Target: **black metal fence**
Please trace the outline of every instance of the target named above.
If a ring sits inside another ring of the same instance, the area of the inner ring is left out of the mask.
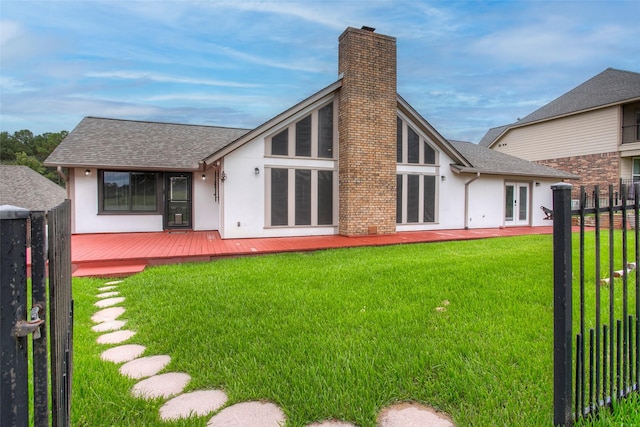
[[[0,208],[0,360],[1,375],[0,388],[0,426],[26,426],[30,424],[30,412],[33,426],[68,426],[70,422],[70,395],[71,391],[73,306],[71,286],[70,203],[67,201],[45,214],[7,206]],[[32,375],[29,379],[28,346],[32,347]],[[29,286],[27,256],[29,248],[31,257],[31,281]],[[33,408],[29,406],[29,386],[30,381],[33,386]],[[31,294],[30,309],[27,309],[29,292]]]
[[[640,341],[639,337],[640,289],[640,276],[635,272],[640,263],[640,234],[637,226],[640,207],[638,198],[628,199],[628,194],[638,194],[639,184],[635,184],[632,193],[623,183],[617,190],[611,185],[603,196],[597,186],[588,194],[583,186],[580,191],[580,207],[571,211],[571,185],[560,184],[553,187],[554,213],[554,425],[570,426],[578,418],[596,414],[601,409],[637,390],[640,382]],[[579,258],[576,263],[578,274],[574,276],[572,218],[577,218],[579,233],[577,239]],[[579,292],[578,301],[573,302],[573,290]]]

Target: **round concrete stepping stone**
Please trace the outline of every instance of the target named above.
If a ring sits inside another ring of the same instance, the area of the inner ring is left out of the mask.
[[[326,420],[328,421],[317,422],[311,423],[313,424],[309,424],[305,427],[356,427],[354,424],[343,421],[333,420]]]
[[[378,422],[378,427],[410,427],[414,426],[443,427],[456,427],[448,416],[431,408],[415,403],[401,403],[384,409],[379,415]]]
[[[102,332],[115,331],[120,329],[127,323],[126,321],[116,320],[111,320],[113,321],[109,321],[101,323],[92,327],[91,329],[95,332]]]
[[[107,361],[115,363],[127,362],[137,358],[145,351],[146,347],[140,345],[134,344],[130,344],[112,348],[105,351],[101,354],[101,359]]]
[[[106,298],[113,297],[120,295],[120,292],[116,291],[112,291],[110,292],[106,292],[96,295],[96,297],[102,299]]]
[[[111,281],[104,284],[106,285],[115,285],[119,284],[123,282],[123,280],[114,280],[116,281]]]
[[[181,393],[184,389],[191,378],[187,373],[168,373],[154,376],[141,381],[135,385],[132,390],[132,396],[144,399],[167,398]]]
[[[118,288],[116,287],[118,286],[106,286],[98,288],[98,291],[103,292],[111,291]]]
[[[128,362],[121,366],[119,370],[122,375],[135,379],[141,379],[155,375],[163,369],[171,360],[170,356],[166,355],[159,355],[155,356],[151,356],[139,358]]]
[[[123,302],[126,299],[123,297],[117,297],[113,298],[109,298],[98,301],[93,305],[102,308],[114,306]]]
[[[209,420],[207,427],[279,427],[284,426],[286,422],[286,418],[282,410],[273,403],[251,401],[253,402],[244,402],[233,405],[224,409]]]
[[[105,334],[100,336],[96,340],[98,344],[118,344],[123,342],[133,337],[136,333],[135,331],[127,330],[121,330],[123,331],[118,331]]]
[[[95,323],[100,323],[112,321],[117,319],[121,315],[126,311],[123,307],[111,307],[99,311],[94,314],[90,319]]]
[[[166,421],[176,420],[182,418],[187,418],[191,416],[203,416],[218,410],[225,405],[228,399],[227,395],[223,391],[217,390],[203,390],[183,394],[173,398],[165,403],[159,410],[161,420]]]

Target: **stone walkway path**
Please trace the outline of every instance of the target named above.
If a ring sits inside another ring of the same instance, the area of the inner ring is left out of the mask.
[[[95,325],[92,330],[100,334],[97,339],[97,343],[103,345],[118,345],[105,350],[100,354],[103,361],[121,364],[119,372],[123,375],[140,381],[135,384],[131,391],[133,396],[142,399],[168,399],[160,409],[159,414],[161,420],[168,421],[194,416],[205,416],[213,414],[207,423],[207,427],[279,427],[286,425],[286,417],[281,408],[271,402],[257,401],[242,402],[227,406],[228,398],[223,390],[202,390],[182,393],[191,379],[189,373],[173,372],[162,372],[171,360],[170,355],[155,355],[143,356],[146,350],[143,345],[126,343],[136,335],[135,331],[124,329],[128,321],[119,319],[126,311],[122,305],[125,301],[118,290],[118,285],[123,281],[110,281],[98,289],[99,293],[95,305],[99,310],[91,318]],[[379,415],[378,427],[455,427],[449,417],[432,409],[416,403],[402,403],[385,408]],[[306,427],[357,427],[345,421],[327,420],[310,424]]]

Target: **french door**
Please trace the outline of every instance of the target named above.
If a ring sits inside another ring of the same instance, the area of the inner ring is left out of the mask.
[[[530,211],[529,194],[530,183],[508,182],[505,185],[505,225],[529,225],[529,215]]]
[[[192,229],[192,203],[191,199],[192,173],[165,173],[165,200],[164,223],[165,229]]]

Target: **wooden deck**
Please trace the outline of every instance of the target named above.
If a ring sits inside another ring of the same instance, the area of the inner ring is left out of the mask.
[[[333,248],[392,245],[399,244],[476,239],[531,234],[552,234],[552,226],[544,227],[520,227],[462,230],[447,230],[412,232],[402,232],[391,235],[374,235],[354,237],[348,237],[336,235],[329,236],[237,239],[221,239],[217,231],[203,231],[142,233],[77,234],[72,236],[72,259],[74,276],[122,277],[140,272],[147,266],[166,264],[215,260],[216,258],[288,252],[312,251]]]

